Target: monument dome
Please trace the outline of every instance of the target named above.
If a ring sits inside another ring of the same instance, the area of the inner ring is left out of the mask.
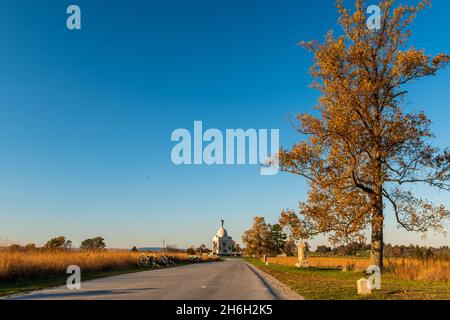
[[[227,237],[228,235],[226,229],[223,228],[223,225],[217,232],[216,234],[217,236],[222,238],[223,237]]]

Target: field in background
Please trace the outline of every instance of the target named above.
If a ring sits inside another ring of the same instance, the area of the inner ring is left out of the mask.
[[[409,280],[420,280],[442,282],[450,282],[450,260],[436,259],[423,259],[401,258],[386,258],[384,269],[385,273],[394,274],[398,279]],[[322,268],[341,269],[347,271],[363,272],[370,264],[369,258],[347,257],[307,257],[311,267]],[[271,263],[289,266],[294,266],[297,262],[297,257],[270,257],[267,262]]]
[[[97,272],[112,270],[126,270],[137,267],[137,257],[143,252],[105,251],[99,251],[95,252],[85,251],[60,251],[38,250],[30,251],[0,251],[0,283],[34,279],[47,278],[57,276],[65,276],[68,265],[78,265],[81,269],[82,273]],[[175,263],[189,263],[187,253],[166,253],[175,256]],[[161,253],[151,253],[157,256],[163,255]],[[209,258],[205,257],[203,259],[209,260]]]

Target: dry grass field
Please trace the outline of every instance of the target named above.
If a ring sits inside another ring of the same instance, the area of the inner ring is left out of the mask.
[[[444,282],[450,282],[450,260],[434,259],[422,259],[400,258],[389,258],[385,260],[385,272],[395,275],[397,278],[405,280],[418,280]],[[346,271],[352,271],[359,272],[365,270],[370,264],[369,258],[345,257],[307,257],[311,267],[320,268],[342,269]],[[292,266],[297,262],[297,257],[268,257],[269,263]]]
[[[66,274],[66,270],[69,265],[78,265],[81,269],[83,273],[100,271],[128,269],[137,266],[137,257],[143,252],[138,252],[114,251],[110,252],[106,251],[90,252],[86,251],[59,251],[33,250],[31,251],[0,251],[0,282],[8,282],[52,277]],[[188,262],[188,255],[185,253],[173,253],[176,262],[181,263]],[[162,253],[152,253],[158,256]]]

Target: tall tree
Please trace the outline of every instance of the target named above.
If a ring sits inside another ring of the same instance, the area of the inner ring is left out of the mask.
[[[245,231],[242,237],[243,244],[245,245],[244,252],[248,255],[252,255],[261,256],[268,253],[270,249],[270,229],[268,225],[265,221],[265,218],[257,216],[253,218],[253,223],[252,228]]]
[[[270,240],[269,244],[270,248],[269,249],[269,253],[273,255],[277,255],[283,252],[286,244],[287,235],[283,232],[283,229],[280,224],[272,224],[274,225],[270,225],[270,231],[269,229],[270,234],[269,236]]]
[[[443,151],[431,145],[430,121],[423,112],[408,112],[401,106],[407,92],[405,86],[420,78],[433,75],[450,62],[450,55],[440,54],[433,57],[406,44],[411,35],[410,28],[418,12],[422,11],[430,2],[425,0],[419,1],[416,6],[400,5],[394,8],[394,0],[384,0],[379,3],[382,13],[380,30],[370,30],[366,25],[366,0],[356,0],[354,14],[344,6],[342,0],[338,0],[339,22],[343,32],[336,37],[331,30],[323,43],[302,41],[301,45],[311,51],[314,57],[311,72],[314,79],[313,86],[319,90],[320,97],[314,114],[299,114],[297,130],[308,137],[290,149],[280,151],[280,164],[282,170],[307,178],[310,188],[307,200],[299,204],[300,216],[292,221],[292,211],[284,211],[281,218],[289,225],[293,225],[300,237],[306,238],[326,232],[332,242],[362,240],[366,229],[371,228],[371,263],[382,268],[384,211],[386,203],[392,207],[399,225],[409,231],[426,232],[430,230],[444,231],[444,218],[448,218],[450,213],[441,205],[436,205],[413,194],[407,186],[417,183],[450,191],[450,153],[447,149]]]

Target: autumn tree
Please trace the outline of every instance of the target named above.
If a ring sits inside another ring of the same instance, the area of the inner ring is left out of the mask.
[[[106,245],[103,238],[99,236],[99,237],[92,238],[90,239],[86,239],[81,243],[81,247],[80,248],[84,250],[88,250],[92,251],[103,250],[106,246]]]
[[[411,26],[417,14],[429,5],[429,1],[421,0],[416,6],[394,5],[394,0],[384,0],[379,3],[382,13],[379,29],[371,30],[366,26],[366,0],[356,0],[354,10],[347,9],[341,0],[337,2],[342,33],[336,36],[331,30],[323,42],[303,42],[299,44],[313,53],[312,75],[314,79],[313,86],[321,93],[314,114],[297,114],[297,130],[306,137],[290,150],[281,149],[279,154],[281,170],[307,178],[310,188],[307,199],[299,205],[299,216],[291,210],[283,211],[279,222],[285,226],[291,226],[300,238],[309,238],[321,233],[327,233],[332,242],[361,241],[367,229],[371,229],[371,264],[383,267],[383,228],[385,205],[391,207],[400,226],[409,231],[445,231],[444,218],[449,218],[449,211],[441,205],[437,205],[419,197],[411,191],[410,184],[421,184],[449,191],[450,151],[442,150],[429,143],[433,135],[430,129],[430,121],[423,112],[407,112],[402,104],[407,93],[406,86],[421,78],[434,75],[449,63],[450,56],[443,54],[432,56],[407,44],[411,34]]]
[[[205,244],[201,244],[196,250],[195,248],[195,252],[200,255],[204,254],[202,253],[208,253],[212,251],[210,250],[209,250]]]
[[[270,250],[270,236],[271,234],[269,226],[265,221],[265,218],[257,216],[253,218],[253,223],[252,228],[245,231],[242,237],[242,241],[245,246],[244,249],[245,254],[250,255],[262,256],[263,254],[267,254]]]
[[[71,248],[72,246],[72,241],[67,239],[63,236],[58,236],[60,237],[53,238],[48,241],[47,242],[44,246],[45,249],[60,250],[66,250]]]
[[[34,243],[30,243],[26,245],[25,244],[24,249],[26,251],[35,251],[36,249],[36,245]]]
[[[316,252],[323,254],[325,254],[331,252],[331,247],[327,247],[326,245],[320,245],[318,246],[317,247]]]
[[[239,243],[235,242],[234,241],[233,248],[233,253],[241,253],[242,251],[241,247],[240,247]]]

